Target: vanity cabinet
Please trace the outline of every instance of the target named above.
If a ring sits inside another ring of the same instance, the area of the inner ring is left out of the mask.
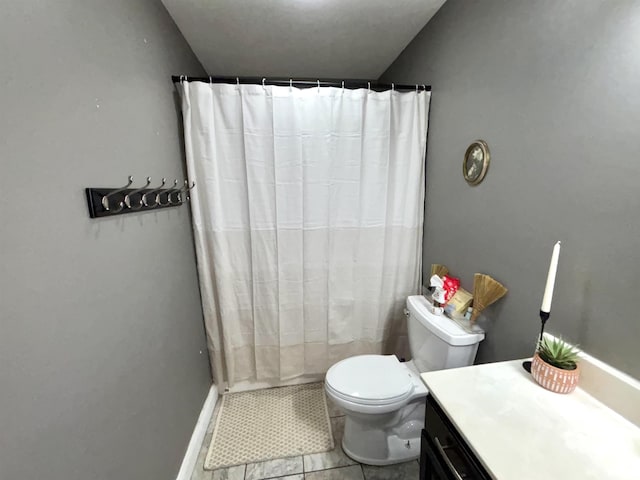
[[[560,395],[541,388],[522,367],[523,359],[426,372],[421,377],[428,389],[425,424],[421,445],[421,479],[492,479],[501,480],[596,479],[619,480],[640,479],[640,419],[637,414],[640,389],[639,383],[586,355],[581,358],[581,385],[572,394]],[[619,403],[626,415],[612,409],[585,390],[586,385],[594,389],[601,388],[599,394],[618,401],[620,395],[625,395]]]
[[[486,471],[480,463],[455,427],[433,397],[430,394],[427,398],[425,422],[425,427],[422,432],[420,466],[420,480],[488,480],[492,478]]]

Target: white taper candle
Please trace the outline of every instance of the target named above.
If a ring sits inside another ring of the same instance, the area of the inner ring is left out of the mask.
[[[554,246],[548,273],[547,280],[544,292],[542,303],[540,311],[549,313],[550,311],[554,288],[561,242],[559,240]]]

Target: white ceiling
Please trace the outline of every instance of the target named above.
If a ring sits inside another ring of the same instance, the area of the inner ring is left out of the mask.
[[[360,78],[377,79],[438,10],[445,0],[162,0],[164,4],[209,75],[334,78]]]

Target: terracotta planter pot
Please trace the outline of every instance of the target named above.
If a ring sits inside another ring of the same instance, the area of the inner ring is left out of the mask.
[[[540,357],[536,352],[532,361],[531,370],[531,374],[535,381],[544,388],[557,393],[567,394],[574,391],[578,383],[580,372],[580,368],[578,364],[574,370],[564,370],[551,365],[545,362]]]

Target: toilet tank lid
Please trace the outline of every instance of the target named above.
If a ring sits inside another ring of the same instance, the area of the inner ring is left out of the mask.
[[[469,333],[452,320],[444,315],[435,315],[428,310],[428,300],[421,295],[407,297],[407,307],[411,315],[415,317],[421,324],[435,335],[450,345],[455,346],[464,346],[476,344],[483,340],[485,336],[483,330],[478,328],[478,333]]]

